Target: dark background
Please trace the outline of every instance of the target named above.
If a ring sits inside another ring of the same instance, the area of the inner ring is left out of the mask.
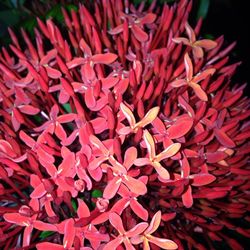
[[[238,70],[233,81],[243,83],[248,82],[248,97],[250,90],[250,29],[250,24],[249,17],[250,14],[248,5],[249,1],[239,0],[210,0],[210,5],[207,16],[204,21],[203,32],[212,34],[216,36],[216,37],[224,33],[226,41],[230,43],[236,40],[237,44],[232,54],[232,61],[243,61]]]

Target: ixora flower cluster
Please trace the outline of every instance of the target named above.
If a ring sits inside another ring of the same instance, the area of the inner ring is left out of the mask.
[[[39,29],[35,29],[35,41],[31,41],[25,30],[21,32],[24,43],[9,29],[12,42],[8,49],[2,48],[0,58],[0,249],[7,249],[74,249],[105,249],[214,249],[224,243],[238,250],[243,248],[236,239],[250,238],[249,220],[249,149],[249,99],[243,96],[244,85],[231,85],[231,78],[239,63],[228,65],[228,54],[236,44],[225,46],[221,37],[213,41],[199,38],[200,20],[194,30],[187,22],[192,2],[184,0],[170,6],[157,7],[155,0],[147,9],[144,2],[137,8],[127,1],[117,0],[92,1],[89,6],[79,5],[79,12],[63,10],[66,25],[62,32],[50,19],[45,23],[38,19]]]

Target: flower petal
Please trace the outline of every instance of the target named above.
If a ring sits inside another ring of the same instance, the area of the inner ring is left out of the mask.
[[[134,116],[132,112],[126,105],[121,102],[120,107],[120,109],[124,115],[127,119],[131,127],[134,127],[136,123]]]
[[[187,85],[187,81],[184,79],[178,79],[170,83],[171,86],[176,88]]]
[[[23,113],[30,115],[35,115],[39,113],[40,111],[39,109],[30,105],[21,105],[20,107],[19,105],[19,110]]]
[[[201,39],[203,40],[199,40],[194,43],[195,46],[198,46],[208,50],[215,48],[217,46],[217,42],[213,41],[209,39]]]
[[[35,220],[33,223],[34,228],[35,228],[41,231],[57,231],[57,227],[55,225],[48,223],[43,222],[41,221]]]
[[[158,228],[160,224],[161,220],[161,211],[159,210],[153,217],[148,228],[147,229],[144,233],[144,234],[149,235],[155,232]]]
[[[195,46],[194,46],[192,51],[193,53],[194,58],[200,59],[203,58],[204,54],[203,49],[201,47]]]
[[[133,25],[132,28],[132,30],[133,34],[138,41],[143,42],[147,41],[148,39],[148,34],[144,31],[138,26],[137,25]]]
[[[184,61],[186,72],[186,76],[188,81],[191,81],[193,77],[193,67],[192,62],[187,52],[184,57]]]
[[[140,127],[144,127],[149,124],[153,122],[156,118],[159,112],[160,108],[159,107],[155,107],[151,109],[146,113],[146,114],[141,121],[136,124],[136,125]]]
[[[130,190],[132,192],[139,195],[143,195],[147,192],[147,188],[145,184],[143,182],[128,175],[127,175],[123,178],[123,182]]]
[[[114,213],[110,213],[109,218],[109,220],[112,225],[120,234],[124,234],[125,232],[121,218],[118,214]]]
[[[148,238],[149,241],[154,244],[158,246],[162,249],[174,250],[178,248],[178,246],[174,241],[166,239],[159,238],[154,236],[150,235]]]
[[[149,130],[144,130],[143,137],[144,141],[145,141],[149,156],[150,159],[154,159],[155,157],[155,143],[153,138],[149,132],[147,131]]]
[[[96,106],[96,99],[94,95],[94,91],[92,87],[90,87],[85,91],[84,98],[85,102],[87,107],[90,109]]]
[[[191,26],[187,23],[185,25],[186,32],[189,38],[189,39],[191,42],[192,43],[196,41],[196,38],[195,33]]]
[[[200,85],[193,82],[190,82],[189,84],[192,88],[198,98],[203,101],[208,101],[208,98],[206,92],[202,89]]]
[[[3,216],[5,220],[11,223],[12,223],[22,226],[27,226],[29,223],[29,217],[23,216],[18,213],[5,213]]]
[[[93,56],[92,56],[91,60],[95,63],[106,64],[110,64],[114,62],[117,58],[118,56],[116,54],[110,53],[106,53],[104,54],[96,54]]]
[[[181,43],[185,44],[186,45],[190,46],[190,42],[189,41],[187,38],[179,37],[175,37],[177,38],[173,38],[172,41],[178,44]]]
[[[116,35],[122,32],[123,30],[123,25],[122,24],[109,31],[107,32],[112,35]]]
[[[164,180],[168,180],[170,179],[170,175],[168,171],[158,162],[153,162],[152,165],[157,172],[160,177]]]
[[[133,199],[130,202],[130,206],[134,213],[143,220],[146,221],[148,220],[148,212],[137,200]]]
[[[147,13],[144,17],[140,18],[140,24],[142,25],[146,24],[150,24],[154,22],[157,16],[155,14],[151,13]]]
[[[62,75],[62,73],[60,71],[49,66],[45,66],[46,71],[49,77],[53,79],[57,79],[61,77]]]
[[[232,139],[223,131],[220,129],[216,129],[218,128],[214,129],[214,132],[216,137],[221,144],[226,147],[231,148],[235,147],[236,145]]]
[[[183,117],[182,117],[178,119],[177,120],[177,121],[167,129],[168,137],[171,139],[176,139],[181,137],[187,134],[192,127],[193,125],[193,119],[191,117],[187,116]]]
[[[72,247],[74,241],[75,235],[75,230],[74,223],[75,223],[73,219],[71,218],[70,220],[69,218],[65,224],[64,231],[64,235],[63,244],[64,248],[67,248],[65,249]]]
[[[79,218],[85,218],[90,216],[90,212],[88,207],[85,202],[81,199],[78,198],[77,201],[78,199],[78,205],[77,214]]]
[[[96,136],[92,135],[90,135],[89,138],[90,142],[97,148],[105,155],[109,155],[109,151],[104,145]]]
[[[137,158],[136,160],[135,158],[134,165],[138,166],[142,166],[151,164],[151,161],[147,158]]]
[[[103,250],[106,250],[117,249],[117,248],[123,241],[123,237],[118,237],[108,243],[104,246]]]
[[[132,165],[133,165],[134,161],[137,157],[137,149],[135,147],[131,147],[127,149],[124,156],[124,161],[123,165],[125,166],[128,171],[129,169]]]
[[[148,223],[144,222],[142,222],[138,224],[128,231],[126,234],[127,237],[131,237],[142,234],[148,226]]]
[[[192,190],[191,186],[189,185],[187,190],[186,191],[182,196],[182,200],[183,204],[186,208],[188,208],[192,207],[193,203]]]
[[[198,83],[206,78],[207,76],[212,75],[215,73],[216,69],[212,68],[208,68],[210,69],[207,69],[196,75],[192,80],[192,82],[197,83]]]
[[[31,225],[29,226],[24,229],[23,238],[23,242],[22,246],[25,247],[29,246],[30,245],[31,235],[33,228],[33,226]]]
[[[175,155],[180,150],[181,146],[181,144],[179,143],[174,143],[172,144],[165,149],[165,150],[160,153],[155,157],[155,161],[159,162],[164,159],[169,158]]]
[[[44,187],[43,183],[39,184],[41,185],[38,185],[30,195],[31,198],[41,198],[44,194],[48,193],[47,192]]]
[[[193,186],[203,186],[209,184],[215,180],[216,180],[216,177],[210,174],[193,174],[195,175],[190,175],[189,178],[193,180],[192,185]]]
[[[114,177],[112,180],[111,179],[108,183],[105,188],[103,193],[103,197],[106,199],[112,199],[114,197],[118,190],[120,186],[122,180],[121,179],[119,176]]]
[[[54,244],[56,243],[45,242],[41,242],[43,243],[38,243],[36,246],[37,250],[45,250],[43,249],[50,250],[65,250],[65,249],[62,245]]]

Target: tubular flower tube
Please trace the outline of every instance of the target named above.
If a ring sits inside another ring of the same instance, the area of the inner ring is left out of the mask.
[[[188,18],[193,1],[181,0],[171,5],[158,6],[154,0],[150,6],[142,2],[137,8],[127,0],[102,0],[79,4],[78,10],[62,10],[65,21],[64,28],[57,25],[50,19],[44,22],[39,19],[33,40],[23,29],[18,36],[9,28],[12,43],[6,48],[1,48],[0,55],[0,249],[78,249],[82,250],[121,249],[219,249],[223,248],[244,249],[244,243],[250,236],[249,197],[250,185],[249,150],[250,124],[248,118],[250,114],[249,99],[243,93],[246,85],[234,84],[232,78],[239,63],[229,64],[229,54],[235,43],[225,47],[223,36],[213,40],[203,39],[199,33],[201,21],[194,28],[190,26]]]

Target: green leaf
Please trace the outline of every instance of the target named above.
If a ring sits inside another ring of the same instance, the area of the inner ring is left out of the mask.
[[[96,189],[97,190],[93,190],[91,194],[92,197],[95,198],[102,197],[102,195],[103,195],[101,191]]]
[[[96,206],[97,205],[93,202],[91,202],[91,204],[93,208],[93,210]]]
[[[63,20],[63,15],[61,9],[62,5],[61,7],[61,4],[58,4],[56,5],[50,9],[51,10],[47,12],[46,15],[46,19],[49,19],[50,17],[54,18],[59,22],[61,23]]]
[[[20,26],[24,28],[26,30],[33,36],[34,34],[34,29],[37,25],[37,21],[36,18],[32,18],[34,17],[30,18],[26,20],[22,23],[21,24]]]
[[[206,34],[205,33],[204,38],[212,40],[215,40],[215,36],[211,34]]]
[[[13,7],[14,5],[14,8],[18,8],[20,6],[24,5],[25,1],[26,0],[12,0],[8,1],[12,4]]]
[[[54,234],[56,232],[52,231],[44,231],[40,233],[39,238],[44,239]]]
[[[4,23],[8,25],[9,26],[13,26],[19,23],[21,16],[20,12],[16,11],[18,10],[13,9],[11,10],[6,10],[0,11],[0,23]]]
[[[72,4],[69,4],[64,7],[69,11],[73,10],[76,11],[78,10],[78,7],[76,5]]]
[[[199,5],[197,15],[197,20],[202,17],[204,19],[206,18],[208,11],[210,3],[210,0],[200,0],[199,3]]]
[[[34,118],[36,122],[41,123],[42,122],[42,118],[40,116],[36,115],[34,115],[33,118]]]
[[[71,107],[69,103],[64,104],[62,105],[66,112],[68,113],[72,113]]]
[[[77,202],[76,203],[75,199],[71,199],[71,203],[74,210],[76,212],[78,207]]]

